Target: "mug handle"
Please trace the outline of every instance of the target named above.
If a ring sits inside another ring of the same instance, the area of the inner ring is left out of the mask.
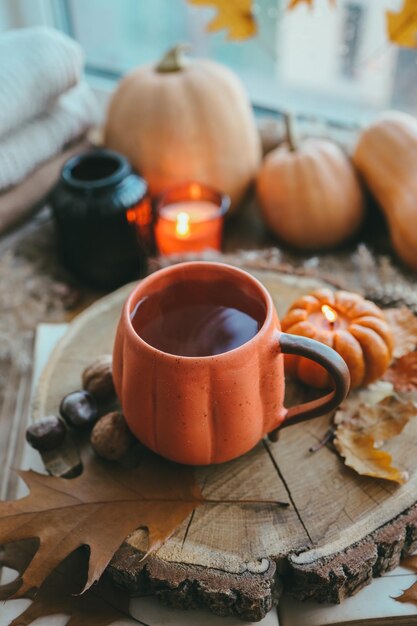
[[[302,356],[311,359],[324,367],[333,379],[334,389],[328,394],[320,398],[289,408],[283,422],[268,434],[268,438],[272,441],[278,440],[278,430],[282,427],[293,425],[324,414],[338,407],[348,394],[350,386],[350,373],[344,360],[337,352],[325,344],[309,338],[285,333],[281,333],[279,337],[280,348],[282,353]]]

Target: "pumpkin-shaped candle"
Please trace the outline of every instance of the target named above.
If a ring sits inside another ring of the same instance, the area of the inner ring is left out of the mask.
[[[282,321],[282,330],[289,333],[312,338],[330,346],[338,352],[346,362],[350,371],[352,388],[371,383],[381,377],[389,365],[392,355],[393,341],[390,329],[382,311],[373,303],[356,294],[343,291],[334,292],[329,289],[321,289],[302,297],[293,304]],[[331,387],[331,381],[326,371],[319,365],[303,357],[288,355],[286,359],[286,367],[288,372],[306,384],[318,388]]]

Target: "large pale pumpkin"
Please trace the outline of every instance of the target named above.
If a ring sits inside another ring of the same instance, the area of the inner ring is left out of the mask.
[[[201,59],[190,60],[183,57],[180,46],[170,51],[159,64],[139,67],[122,79],[110,103],[105,130],[105,142],[107,146],[124,154],[149,183],[152,194],[157,194],[177,183],[193,180],[204,183],[230,195],[233,208],[238,204],[255,175],[260,161],[260,141],[255,124],[252,110],[243,87],[238,79],[230,70],[215,62]]]
[[[308,139],[297,148],[287,116],[287,141],[267,155],[259,171],[257,182],[257,191],[264,218],[270,228],[281,240],[298,249],[319,249],[333,247],[341,243],[353,235],[362,222],[364,214],[363,194],[358,180],[349,158],[339,146],[330,141],[322,139]]]
[[[388,221],[392,243],[399,257],[413,269],[417,271],[417,119],[408,114],[393,111],[382,114],[380,118],[363,131],[358,141],[353,157],[354,162],[382,209]]]

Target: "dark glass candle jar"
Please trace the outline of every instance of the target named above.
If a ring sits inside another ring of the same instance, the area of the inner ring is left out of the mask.
[[[60,179],[51,196],[51,204],[55,220],[59,253],[64,266],[84,283],[100,288],[114,288],[140,276],[146,268],[146,256],[151,230],[151,205],[147,193],[147,183],[133,171],[127,159],[114,151],[98,149],[80,154],[70,159],[62,169]]]

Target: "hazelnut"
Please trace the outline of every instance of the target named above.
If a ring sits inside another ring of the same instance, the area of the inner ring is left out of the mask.
[[[59,411],[61,415],[67,423],[68,425],[77,430],[87,430],[94,425],[98,418],[98,410],[96,402],[93,396],[88,392],[84,390],[80,390],[71,393],[64,397],[61,403]]]
[[[134,438],[129,429],[121,412],[115,411],[104,415],[95,425],[92,431],[90,440],[93,450],[101,457],[108,460],[119,460],[126,454],[134,440]]]
[[[109,401],[115,397],[115,391],[112,374],[112,359],[111,355],[103,355],[94,360],[89,366],[87,366],[82,375],[82,382],[83,388],[93,395],[98,402],[105,402]]]
[[[29,426],[26,431],[26,441],[35,449],[42,452],[53,450],[62,444],[66,436],[66,430],[65,425],[61,419],[54,415],[49,415],[38,420]]]

